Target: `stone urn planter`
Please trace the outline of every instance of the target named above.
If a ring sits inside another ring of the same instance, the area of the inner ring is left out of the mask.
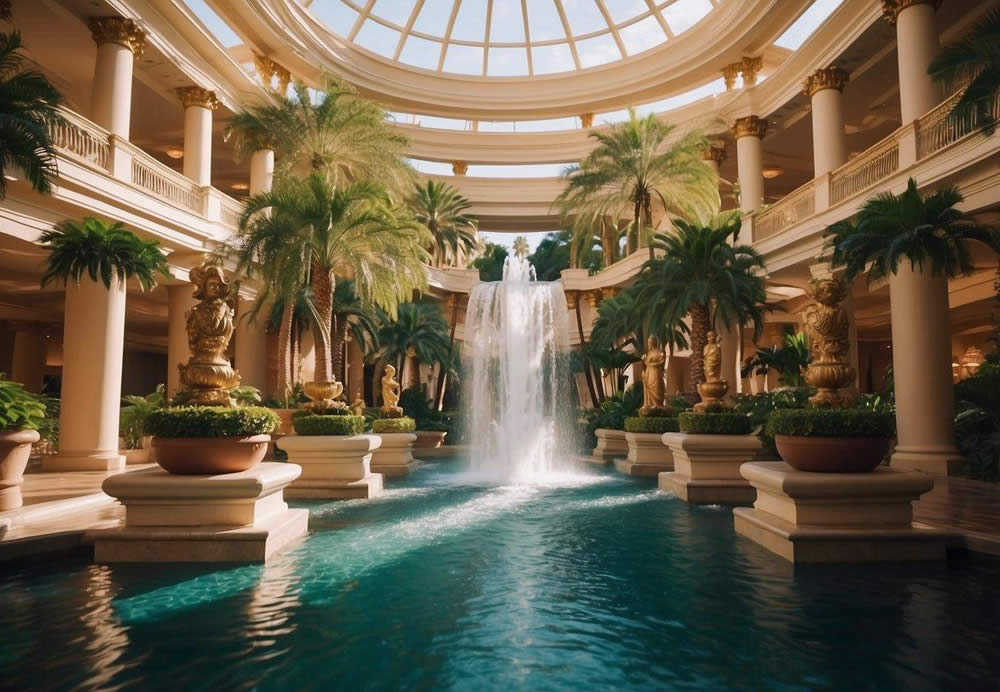
[[[671,417],[640,417],[628,417],[625,422],[625,439],[629,450],[625,459],[615,459],[614,463],[616,470],[634,476],[656,477],[659,473],[673,470],[674,466],[671,450],[662,442],[662,434],[679,430],[677,418]]]
[[[302,474],[286,490],[286,497],[317,499],[366,499],[381,493],[383,486],[382,474],[371,472],[372,453],[382,445],[380,436],[362,434],[364,427],[364,417],[349,415],[305,415],[295,417],[295,434],[282,437],[277,442],[277,447],[287,453],[289,462],[301,466]]]
[[[893,414],[863,409],[842,409],[809,408],[778,410],[772,413],[767,424],[769,433],[774,436],[776,448],[783,461],[795,470],[822,473],[854,473],[869,472],[878,467],[889,451],[894,425]]]
[[[595,432],[597,440],[597,444],[592,453],[593,457],[606,463],[610,463],[616,458],[620,458],[625,457],[628,453],[628,444],[625,437],[626,434],[624,430],[620,430],[599,428]]]
[[[376,419],[372,425],[372,430],[381,440],[381,445],[373,450],[370,466],[371,471],[389,478],[405,476],[417,469],[422,463],[413,458],[412,449],[416,440],[415,423],[411,417],[388,419]]]
[[[23,481],[23,473],[29,460],[32,445],[41,439],[37,430],[14,430],[0,433],[0,510],[15,509],[22,506],[23,502],[21,488]]]
[[[427,431],[415,430],[416,439],[414,443],[414,447],[424,449],[440,448],[443,443],[447,435],[447,431]]]

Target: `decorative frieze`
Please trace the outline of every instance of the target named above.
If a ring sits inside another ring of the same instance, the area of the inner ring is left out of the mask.
[[[91,31],[93,39],[99,46],[106,43],[116,43],[129,49],[137,59],[141,55],[145,47],[145,33],[132,20],[117,16],[110,17],[93,17],[88,20],[88,26]]]
[[[620,290],[618,286],[608,286],[600,288],[601,296],[602,300],[616,297]]]
[[[213,91],[208,90],[195,86],[181,87],[174,90],[182,104],[186,108],[195,106],[206,108],[214,111],[217,107],[219,102]]]
[[[742,137],[755,137],[762,139],[766,134],[768,127],[767,121],[756,116],[753,115],[736,119],[732,128],[733,135],[736,140]]]
[[[849,73],[838,67],[828,67],[819,69],[807,78],[804,84],[804,90],[807,96],[811,98],[816,93],[825,89],[835,89],[841,93],[849,80]]]
[[[932,4],[937,9],[943,0],[882,0],[883,18],[890,24],[895,24],[900,13],[909,7],[921,4]]]
[[[602,298],[601,290],[597,289],[595,290],[586,291],[585,296],[588,304],[592,310],[597,310],[597,309]]]

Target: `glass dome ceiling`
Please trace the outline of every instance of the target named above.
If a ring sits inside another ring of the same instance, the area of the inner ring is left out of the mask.
[[[617,61],[661,45],[692,27],[724,0],[300,0],[335,33],[380,56],[422,69],[448,73],[494,77],[542,75],[583,69]]]

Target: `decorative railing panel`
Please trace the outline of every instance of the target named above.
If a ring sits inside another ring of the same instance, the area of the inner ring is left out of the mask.
[[[201,193],[198,187],[191,180],[167,167],[141,152],[132,158],[132,183],[158,197],[198,213],[202,213]]]
[[[899,142],[897,133],[892,134],[851,161],[830,173],[830,204],[836,204],[874,185],[899,170]]]
[[[243,210],[243,203],[229,196],[220,193],[221,202],[220,203],[220,221],[223,225],[234,229],[238,227],[241,214]]]
[[[969,135],[982,129],[986,121],[997,122],[1000,117],[1000,94],[989,104],[988,108],[974,111],[969,117],[958,119],[950,117],[951,110],[964,93],[963,89],[918,120],[916,124],[917,140],[917,159],[922,159]]]
[[[815,203],[814,182],[810,181],[755,217],[753,227],[753,242],[772,236],[809,217],[815,213]]]
[[[54,145],[65,155],[71,158],[106,170],[110,170],[111,149],[109,133],[71,111],[64,109],[60,109],[63,120],[52,125],[51,132]]]

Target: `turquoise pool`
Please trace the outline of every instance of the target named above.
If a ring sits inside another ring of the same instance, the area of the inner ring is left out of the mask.
[[[311,536],[264,567],[96,566],[77,560],[6,572],[0,586],[2,685],[22,689],[115,688],[191,690],[396,689],[440,690],[523,689],[768,689],[791,690],[983,689],[993,684],[1000,669],[996,650],[1000,605],[1000,565],[994,561],[961,559],[938,565],[877,565],[796,569],[733,533],[728,509],[691,507],[641,481],[589,469],[545,487],[478,487],[445,462],[424,468],[374,502],[312,503]]]

